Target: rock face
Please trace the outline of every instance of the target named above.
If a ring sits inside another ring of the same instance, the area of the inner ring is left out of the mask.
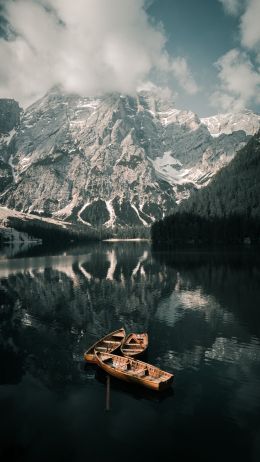
[[[3,134],[8,133],[20,123],[20,114],[21,110],[18,104],[15,100],[9,99],[0,99],[0,133]]]
[[[12,169],[9,163],[10,156],[12,155],[12,149],[13,147],[11,141],[15,133],[15,129],[20,123],[20,118],[21,110],[17,102],[11,99],[0,99],[0,193],[4,191],[11,184],[13,180]]]
[[[200,120],[195,113],[175,109],[173,101],[164,101],[153,92],[140,92],[135,97],[113,94],[95,98],[66,95],[57,89],[53,89],[24,112],[20,125],[12,136],[9,157],[5,158],[6,184],[2,187],[1,204],[21,211],[81,222],[87,225],[108,227],[133,225],[140,226],[146,225],[174,211],[180,201],[189,196],[191,191],[207,184],[217,171],[231,160],[237,152],[260,127],[260,117],[252,113],[233,114],[232,124],[228,114]]]
[[[245,147],[237,153],[236,157],[232,160],[228,166],[216,174],[213,181],[205,188],[197,192],[180,206],[180,210],[196,214],[204,218],[215,217],[221,218],[230,216],[236,214],[256,221],[260,219],[260,184],[259,180],[260,176],[260,131],[253,136]],[[253,234],[257,234],[256,229]]]

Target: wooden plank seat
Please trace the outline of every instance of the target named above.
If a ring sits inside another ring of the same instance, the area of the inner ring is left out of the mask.
[[[95,350],[101,353],[108,352],[112,353],[114,351],[119,347],[124,340],[126,335],[125,332],[124,328],[121,328],[107,335],[96,342],[90,347],[89,347],[87,351],[85,351],[84,356],[85,361],[92,363],[96,363],[97,361],[95,354]]]
[[[124,371],[128,369],[128,364],[126,362],[116,361],[114,360],[112,364],[112,367],[116,368],[114,369],[119,369]]]
[[[132,343],[132,342],[127,345],[124,346],[129,346],[129,348],[137,346],[137,347],[141,347],[139,346],[143,343],[142,342]]]
[[[140,377],[142,377],[146,375],[145,370],[133,370],[135,371],[131,371],[133,375]]]
[[[129,357],[137,355],[143,353],[146,349],[148,345],[148,337],[147,333],[138,334],[132,333],[125,338],[124,342],[122,342],[121,347],[121,351],[124,356]]]
[[[109,349],[105,346],[100,346],[96,347],[96,350],[102,352],[107,352],[108,350]]]
[[[164,374],[155,369],[149,368],[149,376],[152,378],[157,379],[158,377],[158,379],[162,377],[163,375]]]
[[[103,370],[117,378],[128,382],[137,383],[153,390],[162,390],[169,386],[173,380],[173,375],[148,364],[134,359],[115,355],[107,353],[101,353],[96,351],[96,356],[98,363]]]
[[[130,349],[124,348],[121,350],[123,353],[127,353],[129,350]],[[135,349],[135,351],[136,353],[144,351],[140,348],[137,349]]]

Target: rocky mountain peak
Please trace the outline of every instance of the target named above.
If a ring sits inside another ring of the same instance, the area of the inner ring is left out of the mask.
[[[87,97],[66,94],[56,87],[25,111],[15,132],[11,134],[12,148],[3,160],[2,174],[6,179],[0,199],[1,204],[26,212],[80,222],[88,226],[146,226],[174,210],[179,202],[189,196],[191,190],[202,187],[207,184],[217,171],[227,164],[260,126],[259,116],[247,113],[233,115],[228,114],[202,119],[192,112],[177,109],[169,96],[153,91],[143,90],[132,96],[115,93],[106,95]]]

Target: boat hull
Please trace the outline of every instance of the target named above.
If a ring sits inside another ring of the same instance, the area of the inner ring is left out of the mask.
[[[155,381],[148,378],[131,375],[125,372],[110,366],[101,360],[99,355],[96,353],[97,362],[102,369],[109,374],[117,379],[122,380],[129,383],[141,385],[142,386],[155,391],[162,391],[168,388],[172,384],[174,375],[167,373],[168,378],[162,381]],[[140,361],[134,360],[134,361],[147,366],[151,366]],[[158,367],[153,369],[155,369],[159,371]],[[110,355],[115,357],[117,355]]]
[[[123,356],[128,357],[134,357],[143,355],[146,350],[147,350],[148,344],[148,335],[149,334],[145,333],[140,334],[132,333],[126,337],[124,341],[121,345],[120,350]]]
[[[122,328],[108,334],[104,337],[100,339],[87,350],[84,354],[84,360],[89,363],[96,364],[97,364],[97,359],[95,353],[95,349],[96,349],[105,342],[108,342],[110,338],[118,337],[118,339],[117,343],[113,346],[107,346],[107,352],[111,353],[115,351],[119,348],[120,348],[121,344],[125,339],[126,334],[124,328]]]

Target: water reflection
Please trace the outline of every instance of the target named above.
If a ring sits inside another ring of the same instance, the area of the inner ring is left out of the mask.
[[[162,455],[162,447],[176,455],[187,454],[205,460],[214,460],[221,456],[221,460],[253,460],[258,454],[257,437],[259,430],[257,416],[260,411],[260,314],[260,266],[258,261],[244,256],[172,254],[152,254],[147,243],[101,244],[80,249],[71,249],[56,255],[33,256],[0,260],[0,342],[1,348],[0,411],[5,417],[5,426],[0,431],[0,445],[6,458],[14,453],[28,460],[43,460],[51,453],[56,455],[56,460],[83,460],[91,455],[91,460],[98,460],[105,455],[112,458],[112,449],[128,448],[128,455],[134,456],[135,451],[154,460],[155,454]],[[112,380],[112,416],[105,416],[105,385],[92,367],[85,368],[82,362],[82,352],[98,337],[123,325],[130,331],[148,331],[150,342],[146,360],[176,374],[175,393],[155,399],[143,390],[134,390]],[[48,431],[44,442],[36,449],[37,436],[47,424],[52,433],[59,427],[56,440]],[[223,452],[227,436],[232,431],[234,444],[239,441],[233,450]],[[94,451],[100,429],[107,446]],[[221,422],[221,432],[212,430],[212,421],[215,425]],[[192,451],[185,445],[188,437],[193,441]],[[212,444],[218,446],[213,456],[210,448]],[[85,443],[86,432],[89,432],[88,450]]]

